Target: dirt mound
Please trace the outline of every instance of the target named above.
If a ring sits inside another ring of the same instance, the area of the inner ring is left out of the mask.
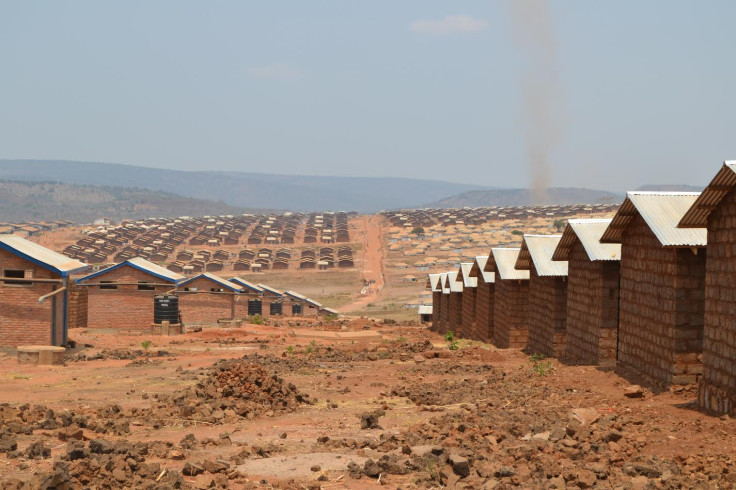
[[[495,397],[496,381],[503,378],[502,374],[498,376],[490,374],[484,379],[455,379],[429,383],[412,383],[394,387],[391,391],[391,395],[409,398],[413,402],[418,405],[430,405],[441,406],[480,401]]]
[[[182,418],[206,421],[213,423],[236,420],[240,417],[252,419],[265,415],[269,416],[296,410],[300,404],[310,403],[308,395],[300,393],[293,384],[285,382],[275,374],[271,374],[260,365],[241,360],[230,360],[217,363],[210,374],[198,382],[196,386],[171,400]]]
[[[84,352],[79,352],[67,357],[66,360],[71,362],[103,360],[126,360],[147,359],[157,357],[169,357],[175,355],[165,350],[124,350],[120,349],[110,350],[103,349],[100,353],[92,354]]]

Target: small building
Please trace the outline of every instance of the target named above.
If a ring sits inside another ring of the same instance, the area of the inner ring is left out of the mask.
[[[292,309],[291,314],[297,316],[311,316],[318,315],[321,309],[323,308],[321,304],[303,295],[293,291],[284,291],[284,296],[288,298],[291,303],[291,307]]]
[[[283,315],[283,307],[284,293],[267,285],[260,283],[256,285],[263,290],[263,295],[262,299],[263,303],[263,310],[261,314],[263,316],[268,316]],[[313,312],[316,316],[317,311]]]
[[[434,331],[438,331],[441,322],[440,317],[442,297],[442,287],[440,283],[440,278],[441,274],[428,274],[427,279],[426,288],[432,292],[432,320],[431,318],[432,325],[431,329]]]
[[[68,318],[70,275],[87,269],[87,265],[15,235],[0,235],[0,347],[16,347],[24,344],[62,346],[67,346]]]
[[[600,239],[612,219],[570,219],[552,258],[556,261],[568,261],[567,317],[564,360],[574,364],[596,365],[604,367],[612,367],[616,365],[619,303],[619,271],[621,252],[621,244],[601,244]]]
[[[150,329],[153,319],[154,296],[168,292],[175,288],[185,277],[138,256],[76,280],[76,285],[87,288],[88,314],[88,328],[131,330],[143,330]]]
[[[526,270],[530,272],[528,300],[528,339],[526,351],[531,354],[541,354],[547,357],[561,357],[565,350],[566,319],[567,311],[567,261],[553,261],[552,257],[562,235],[533,235],[525,234],[515,267],[519,270]]]
[[[448,321],[447,330],[453,332],[454,336],[460,338],[465,336],[463,329],[463,312],[462,308],[463,290],[463,282],[457,280],[459,271],[449,271],[445,277],[445,287],[449,290],[448,309]]]
[[[420,322],[425,324],[432,322],[433,312],[433,305],[420,305],[418,308],[418,313],[420,320]]]
[[[263,304],[262,299],[265,291],[260,286],[236,276],[229,279],[229,281],[239,286],[241,291],[240,296],[236,298],[235,311],[235,318],[246,318],[257,314],[261,315],[263,311]]]
[[[439,284],[442,292],[441,299],[440,323],[436,331],[443,335],[449,330],[451,329],[450,324],[450,289],[447,283],[447,278],[448,272],[440,274]]]
[[[492,248],[486,263],[485,272],[494,272],[494,329],[493,344],[501,348],[525,348],[528,340],[528,310],[529,270],[516,270],[515,265],[519,254],[520,248]]]
[[[601,237],[601,243],[621,243],[618,357],[617,367],[633,370],[648,377],[657,384],[694,384],[703,370],[701,360],[703,337],[705,280],[706,228],[678,229],[677,224],[698,197],[700,193],[668,192],[629,192],[624,202]]]
[[[485,268],[488,258],[487,256],[477,256],[473,263],[469,275],[477,279],[476,306],[476,328],[478,336],[478,340],[488,343],[492,342],[494,325],[494,305],[495,273],[486,271]]]
[[[461,329],[463,337],[475,340],[481,340],[477,327],[476,314],[477,292],[477,278],[470,276],[470,271],[472,267],[473,263],[461,263],[456,280],[463,285],[462,298],[462,320],[463,324]]]
[[[226,280],[208,272],[206,272],[183,281],[179,284],[176,292],[179,297],[179,306],[183,322],[190,324],[217,324],[217,320],[231,320],[235,318],[235,305],[242,288],[237,284]]]
[[[679,228],[707,229],[707,253],[706,264],[703,345],[703,374],[698,385],[698,405],[701,409],[720,414],[736,415],[736,287],[736,209],[736,161],[726,161],[710,183],[692,205],[679,222]]]

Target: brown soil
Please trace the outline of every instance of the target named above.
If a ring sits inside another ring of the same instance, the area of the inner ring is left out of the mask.
[[[71,354],[66,366],[42,367],[17,364],[14,356],[0,353],[0,488],[374,488],[382,485],[393,488],[730,488],[736,484],[736,421],[697,413],[692,390],[644,392],[638,399],[625,396],[630,383],[616,374],[591,367],[566,366],[554,361],[532,361],[518,350],[499,350],[481,343],[463,344],[453,352],[442,338],[421,328],[356,322],[318,327],[246,325],[238,329],[208,329],[196,334],[166,338],[71,331],[71,337],[86,348]],[[153,346],[141,350],[142,340],[152,340]]]

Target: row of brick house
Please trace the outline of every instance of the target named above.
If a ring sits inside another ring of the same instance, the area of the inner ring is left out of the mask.
[[[293,291],[283,292],[262,284],[253,284],[236,276],[228,280],[207,272],[188,278],[139,257],[129,259],[97,272],[79,278],[88,268],[87,264],[55,252],[15,235],[0,235],[0,347],[13,347],[24,344],[67,345],[68,329],[86,327],[98,329],[133,330],[146,330],[151,328],[155,295],[173,293],[178,296],[182,321],[186,324],[215,324],[220,320],[232,320],[255,316],[327,316],[338,312]]]
[[[492,343],[501,348],[522,348],[528,353],[556,357],[568,363],[615,367],[619,372],[640,375],[656,386],[698,383],[698,401],[700,408],[717,413],[736,413],[736,191],[736,162],[727,162],[703,192],[629,192],[612,219],[570,219],[562,235],[524,235],[520,248],[492,248],[490,253],[447,273],[429,274],[427,284],[433,295],[432,328],[442,333],[452,330],[456,336]]]

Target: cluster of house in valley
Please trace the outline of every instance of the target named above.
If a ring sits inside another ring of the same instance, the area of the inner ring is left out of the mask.
[[[654,386],[698,384],[698,406],[713,413],[736,414],[736,219],[736,162],[726,162],[703,192],[629,192],[612,219],[569,219],[561,235],[524,234],[519,248],[497,247],[452,271],[428,275],[427,287],[432,290],[432,307],[420,309],[438,332],[492,343],[500,348],[523,348],[527,353],[559,358],[563,362],[611,367],[646,380]]]

